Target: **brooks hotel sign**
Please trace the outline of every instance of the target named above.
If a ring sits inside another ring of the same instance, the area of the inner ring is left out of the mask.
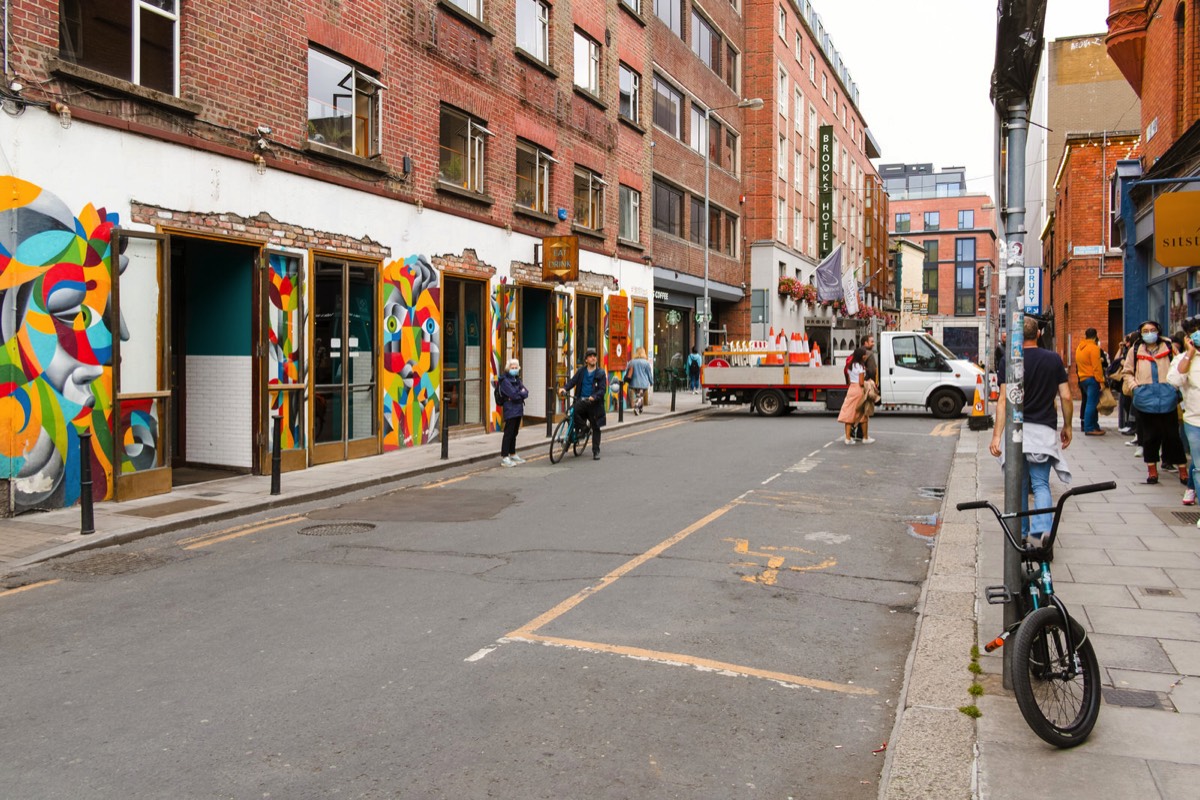
[[[834,215],[833,198],[834,148],[833,125],[819,126],[819,188],[818,192],[819,210],[819,259],[823,259],[832,251],[834,238],[833,225]]]
[[[1161,195],[1156,201],[1154,208],[1155,240],[1155,260],[1165,267],[1189,267],[1200,266],[1200,192],[1172,192]]]

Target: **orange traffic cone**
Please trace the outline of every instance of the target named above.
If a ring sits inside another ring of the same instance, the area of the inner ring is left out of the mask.
[[[974,394],[972,411],[968,423],[969,429],[973,431],[989,430],[992,426],[992,419],[987,413],[984,404],[983,375],[978,375]]]

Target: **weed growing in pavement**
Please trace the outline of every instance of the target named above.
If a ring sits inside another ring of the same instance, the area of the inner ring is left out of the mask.
[[[980,652],[977,645],[973,645],[970,650],[971,660],[968,666],[968,671],[972,673],[973,678],[967,692],[973,697],[981,697],[984,693],[984,688],[977,678],[983,671],[979,663]],[[974,719],[978,718],[983,714],[974,703],[959,707],[959,711]]]

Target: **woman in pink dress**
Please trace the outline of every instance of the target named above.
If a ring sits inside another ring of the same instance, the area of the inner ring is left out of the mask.
[[[865,361],[866,349],[860,346],[855,349],[850,357],[847,373],[849,384],[838,418],[845,426],[844,444],[851,445],[858,443],[851,437],[852,429],[855,425],[861,426],[862,440],[863,444],[872,442],[868,435],[868,415],[863,408],[864,387],[866,379]]]

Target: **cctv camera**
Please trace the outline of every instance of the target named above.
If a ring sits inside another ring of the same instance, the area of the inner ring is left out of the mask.
[[[257,133],[261,136],[269,136],[272,132],[272,128],[266,125],[259,125],[257,128]]]
[[[23,89],[23,85],[18,81],[14,80],[10,83],[9,90],[15,94],[19,94]]]

